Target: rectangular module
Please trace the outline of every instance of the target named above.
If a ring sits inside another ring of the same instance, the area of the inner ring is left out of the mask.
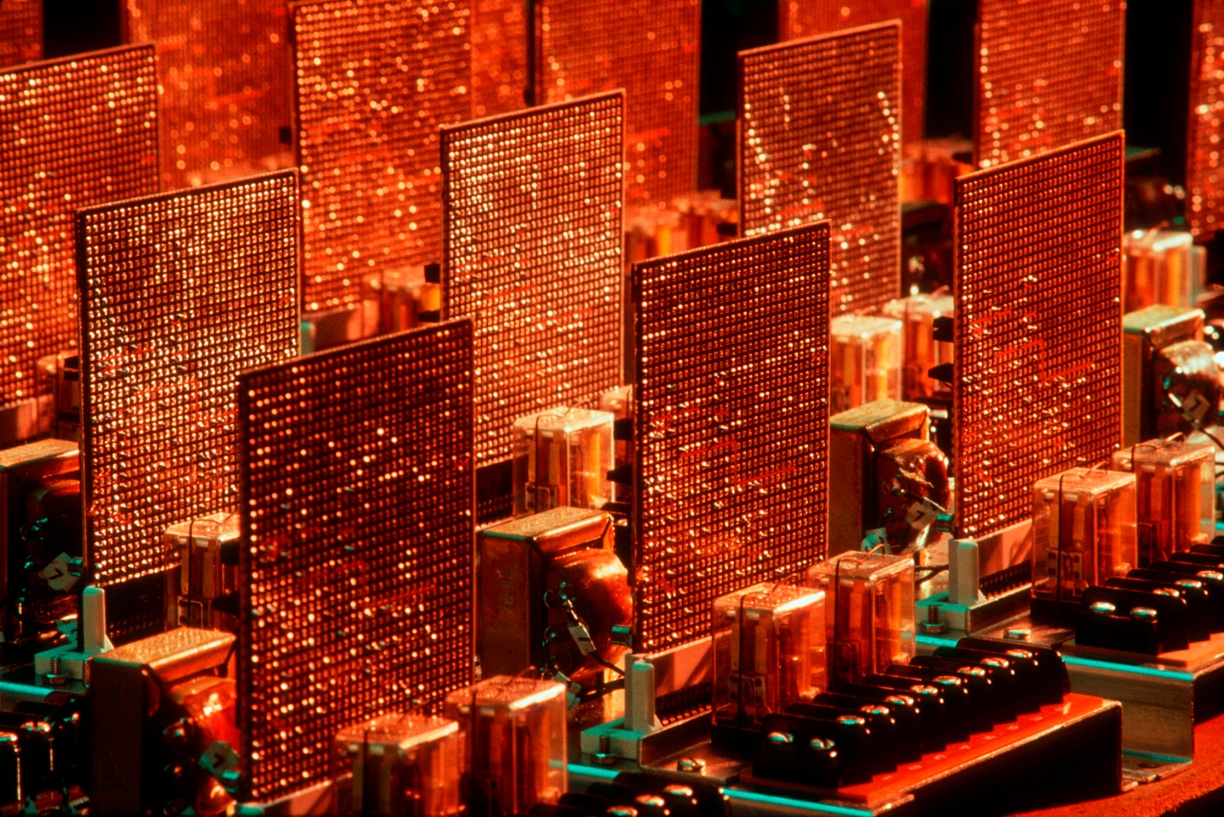
[[[525,107],[529,76],[526,4],[520,0],[472,0],[471,42],[473,115],[477,117],[490,116],[519,110]]]
[[[633,562],[637,650],[651,652],[709,637],[714,599],[759,582],[795,574],[825,555],[828,495],[829,383],[828,343],[829,223],[821,223],[648,261],[634,266],[637,344],[635,513],[637,537]]]
[[[1190,232],[1209,240],[1224,224],[1224,169],[1221,165],[1220,135],[1224,130],[1224,4],[1215,0],[1195,0],[1191,40],[1189,110],[1186,175],[1187,210]]]
[[[41,59],[43,52],[43,0],[9,0],[0,5],[0,68]]]
[[[472,323],[466,319],[388,336],[243,373],[239,388],[240,477],[243,538],[240,591],[241,633],[238,660],[243,800],[270,801],[328,779],[333,740],[342,728],[369,718],[421,705],[437,711],[446,693],[473,681],[473,608]]]

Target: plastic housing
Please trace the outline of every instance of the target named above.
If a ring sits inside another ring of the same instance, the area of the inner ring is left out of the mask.
[[[167,627],[189,626],[237,632],[237,605],[230,611],[216,608],[216,601],[226,596],[235,597],[238,591],[237,577],[240,540],[240,516],[232,513],[215,513],[169,526],[162,537],[163,544],[175,554],[179,569],[166,572]]]
[[[561,506],[568,506],[599,509],[613,498],[612,484],[607,480],[607,472],[614,467],[614,415],[608,412],[574,408],[563,408],[523,417],[515,421],[513,429],[513,486],[515,515],[534,513]]]
[[[902,322],[894,318],[854,315],[842,315],[832,319],[830,326],[830,410],[835,413],[877,400],[891,399],[898,400],[901,396],[901,370]]]
[[[1138,547],[1138,566],[1145,567],[1154,560],[1166,560],[1173,553],[1189,550],[1192,545],[1209,543],[1214,535],[1215,495],[1215,451],[1211,445],[1187,442],[1179,438],[1152,440],[1114,452],[1111,465],[1113,470],[1134,473],[1136,480],[1136,512]]]
[[[338,732],[334,740],[333,778],[336,782],[337,810],[339,814],[365,814],[392,817],[441,817],[461,814],[460,783],[463,771],[464,737],[456,721],[435,716],[390,714],[352,725]]]
[[[1196,295],[1203,285],[1205,278],[1206,249],[1195,246],[1193,236],[1188,232],[1157,230],[1136,230],[1123,234],[1124,270],[1124,311],[1132,311],[1157,304],[1181,307],[1192,307]]]
[[[949,385],[928,376],[929,370],[939,365],[953,363],[953,344],[936,341],[934,337],[934,323],[936,318],[954,315],[954,297],[948,292],[930,294],[921,293],[890,301],[883,308],[883,315],[902,321],[902,394],[904,400],[933,399],[951,400],[951,389]]]

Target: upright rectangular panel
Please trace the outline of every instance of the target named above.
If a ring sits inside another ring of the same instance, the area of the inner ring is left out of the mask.
[[[976,117],[975,150],[978,167],[987,168],[1028,157],[1119,129],[1122,124],[1123,64],[1126,0],[1093,0],[1084,3],[1061,0],[978,0]]]
[[[615,93],[451,127],[442,130],[444,193],[444,310],[448,316],[472,317],[475,323],[476,458],[479,466],[509,459],[512,427],[516,418],[595,397],[602,390],[620,383],[620,284],[622,276],[622,94]]]
[[[511,112],[525,108],[529,76],[529,48],[524,0],[472,0],[471,51],[472,71],[473,116],[482,117]]]
[[[1094,465],[1105,460],[1120,443],[1122,418],[1121,236],[1123,227],[1123,135],[1117,132],[1034,158],[967,175],[957,181],[954,292],[956,300],[953,403],[957,526],[961,537],[982,536],[1032,517],[1031,488],[1038,479],[1077,465]]]
[[[0,68],[41,59],[43,52],[43,0],[6,0],[0,3]]]
[[[1188,220],[1191,232],[1206,239],[1214,235],[1224,223],[1224,152],[1219,141],[1224,129],[1224,0],[1195,0],[1191,39],[1189,117],[1187,139],[1186,187],[1189,194]]]
[[[626,203],[630,205],[667,204],[675,197],[695,192],[697,183],[697,129],[699,84],[700,0],[532,0],[535,6],[538,100],[546,103],[566,101],[588,94],[624,89],[626,96],[625,121]]]
[[[124,0],[120,7],[124,41],[133,43],[152,42],[157,49],[161,121],[161,173],[163,190],[227,180],[288,164],[289,143],[291,82],[286,0]]]
[[[82,448],[89,557],[95,582],[104,586],[157,573],[170,565],[159,541],[166,527],[207,513],[235,510],[238,489],[234,443],[237,375],[241,370],[290,358],[297,353],[299,333],[297,306],[300,196],[296,171],[284,171],[235,182],[83,209],[76,216],[77,256],[82,308]]]
[[[637,347],[635,514],[638,539],[634,561],[635,617],[639,650],[654,651],[707,637],[714,598],[758,582],[795,573],[826,554],[829,413],[828,372],[829,223],[824,222],[789,231],[735,241],[634,265]]]
[[[305,207],[304,308],[311,311],[355,302],[361,298],[364,278],[389,267],[438,262],[440,252],[440,208],[441,174],[438,162],[438,127],[471,117],[469,18],[469,0],[453,0],[427,5],[408,0],[328,0],[292,5],[298,163],[303,170]]]
[[[0,70],[0,191],[0,320],[0,406],[29,398],[37,393],[36,361],[43,356],[76,346],[79,341],[75,292],[72,213],[77,208],[157,191],[157,84],[152,46],[136,46]]]
[[[741,233],[749,237],[827,219],[832,223],[830,306],[833,314],[877,308],[900,294],[900,155],[901,45],[899,24],[890,22],[739,53],[739,197]]]
[[[323,781],[329,776],[333,738],[338,730],[357,721],[422,704],[435,710],[447,692],[472,682],[473,607],[472,322],[457,321],[376,339],[245,373],[239,378],[243,544],[241,559],[241,634],[238,660],[243,800],[269,801]]]
[[[779,40],[784,41],[833,32],[838,30],[895,20],[901,21],[903,81],[902,114],[902,133],[906,145],[923,139],[924,132],[928,12],[928,0],[779,0]]]

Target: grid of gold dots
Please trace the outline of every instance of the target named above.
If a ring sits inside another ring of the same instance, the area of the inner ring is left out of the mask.
[[[828,500],[828,365],[829,223],[823,222],[792,230],[718,245],[634,265],[638,374],[635,417],[637,547],[634,560],[635,618],[639,650],[652,651],[709,637],[709,614],[716,597],[761,581],[793,574],[826,554],[824,521]]]
[[[622,274],[622,93],[612,93],[446,128],[441,132],[444,188],[444,310],[449,316],[474,318],[476,329],[476,454],[478,466],[505,460],[511,455],[511,427],[517,418],[560,406],[579,404],[620,383],[620,294]]]
[[[983,536],[1032,517],[1031,490],[1036,480],[1077,465],[1094,465],[1106,459],[1119,443],[1121,431],[1121,322],[1120,287],[1123,180],[1123,137],[1117,132],[1040,156],[963,177],[957,181],[954,290],[956,299],[954,399],[957,525],[961,537]]]
[[[1044,0],[978,0],[978,19],[975,153],[979,168],[987,168],[1028,157],[1108,132],[1121,128],[1125,0],[1101,0],[1072,4]]]
[[[1221,140],[1224,133],[1224,2],[1220,0],[1197,0],[1194,4],[1190,71],[1189,124],[1187,139],[1187,187],[1189,195],[1188,220],[1191,233],[1208,239],[1221,228],[1224,217],[1224,145]]]
[[[288,164],[290,146],[281,140],[291,123],[291,80],[286,0],[195,0],[186,3],[163,0],[123,0],[120,11],[125,42],[153,42],[157,49],[160,95],[162,185],[165,190],[223,181]]]
[[[435,709],[447,692],[472,682],[473,620],[472,324],[465,319],[384,337],[246,373],[240,379],[241,478],[244,538],[240,588],[242,619],[238,666],[244,799],[271,800],[326,779],[329,774],[335,732],[352,722],[420,705]]]
[[[73,262],[72,213],[76,208],[155,192],[158,188],[156,103],[157,95],[153,48],[137,46],[0,70],[0,191],[0,210],[0,406],[32,397],[51,388],[39,382],[35,364],[40,357],[78,346],[78,331]]]
[[[752,236],[827,219],[832,223],[830,305],[833,314],[876,308],[898,295],[900,270],[900,28],[894,21],[739,53],[739,200],[742,235]]]
[[[555,103],[594,93],[623,89],[626,93],[625,127],[626,201],[627,205],[668,204],[675,197],[695,192],[697,181],[697,138],[700,20],[700,0],[536,0],[538,100]]]
[[[296,80],[297,151],[304,178],[305,218],[304,308],[309,311],[353,303],[362,297],[362,281],[384,269],[439,261],[441,180],[438,158],[438,126],[470,119],[472,106],[468,0],[440,0],[425,4],[404,0],[369,3],[360,0],[328,0],[291,6]]]
[[[43,0],[1,0],[0,5],[0,68],[40,59],[43,53]]]
[[[78,266],[82,296],[82,449],[90,563],[97,583],[106,585],[155,573],[169,566],[159,540],[166,527],[209,513],[235,510],[238,490],[234,441],[237,373],[294,356],[298,351],[299,189],[296,171],[283,171],[228,184],[198,188],[86,209],[77,214]]]
[[[528,56],[527,17],[523,0],[472,0],[472,69],[473,115],[481,117],[511,112],[525,107],[525,92],[528,80]]]

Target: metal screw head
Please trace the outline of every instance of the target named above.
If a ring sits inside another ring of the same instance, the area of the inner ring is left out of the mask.
[[[677,771],[689,772],[699,774],[704,773],[706,764],[704,760],[697,758],[681,758],[677,763]]]
[[[792,734],[784,732],[778,732],[770,732],[767,736],[767,740],[773,744],[784,745],[793,743],[794,738]]]
[[[1027,641],[1031,635],[1031,630],[1027,628],[1008,628],[1004,634],[1004,638],[1008,640]]]
[[[1157,610],[1147,607],[1135,607],[1130,610],[1130,616],[1134,619],[1144,621],[1155,621],[1158,615]]]

